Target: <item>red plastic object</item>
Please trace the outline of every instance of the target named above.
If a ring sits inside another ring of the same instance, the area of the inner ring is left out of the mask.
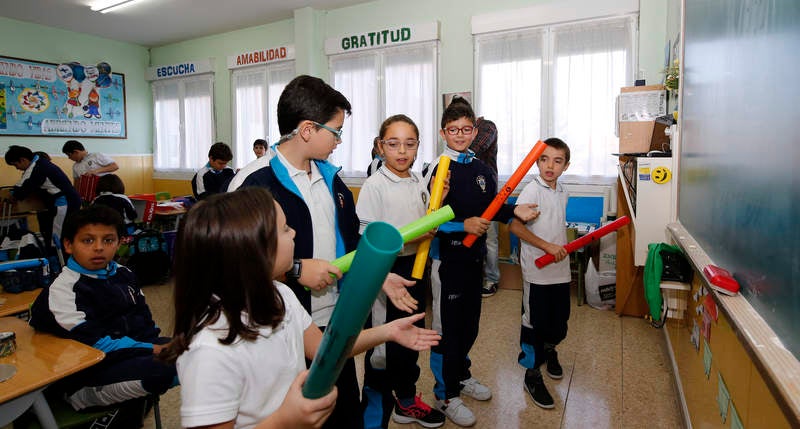
[[[627,216],[622,216],[614,221],[565,245],[564,246],[568,253],[571,253],[589,244],[593,241],[598,240],[604,236],[630,223],[630,218]],[[538,268],[542,268],[555,260],[554,256],[550,254],[545,254],[535,260],[535,263]]]
[[[490,204],[485,210],[480,217],[487,220],[491,220],[497,213],[516,187],[545,150],[547,146],[543,141],[539,140],[534,146],[509,179],[503,186]],[[462,242],[465,247],[471,247],[477,239],[477,236],[473,234],[467,234]]]
[[[711,288],[721,293],[731,296],[735,296],[739,292],[740,286],[730,273],[726,270],[717,266],[709,264],[710,265],[705,266],[703,270],[704,274],[709,280]]]
[[[80,196],[82,200],[88,203],[94,200],[96,193],[96,188],[99,178],[100,177],[92,174],[85,174],[79,177],[77,189]]]
[[[148,223],[152,222],[156,205],[156,194],[136,194],[131,196],[130,194],[129,199],[134,200],[140,200],[145,202],[144,210],[140,213],[140,217],[143,223]]]

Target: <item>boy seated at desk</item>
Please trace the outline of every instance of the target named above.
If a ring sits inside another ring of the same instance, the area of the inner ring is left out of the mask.
[[[120,214],[107,206],[97,205],[71,214],[66,220],[63,233],[65,251],[71,255],[64,269],[51,285],[43,290],[32,306],[30,323],[35,329],[82,342],[105,352],[105,358],[99,363],[59,382],[67,402],[76,410],[97,406],[105,406],[153,394],[161,394],[177,383],[176,368],[159,360],[157,356],[170,338],[159,337],[160,331],[153,320],[150,310],[131,270],[113,261],[119,245],[119,237],[124,226]]]
[[[227,144],[220,142],[216,142],[210,148],[208,154],[208,163],[198,170],[194,176],[191,183],[194,197],[197,201],[202,200],[211,195],[216,193],[225,192],[231,180],[235,174],[234,170],[227,165],[233,157],[231,148]]]

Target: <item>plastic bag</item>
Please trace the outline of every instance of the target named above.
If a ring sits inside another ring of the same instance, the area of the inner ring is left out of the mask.
[[[587,304],[594,308],[602,310],[610,310],[615,307],[616,289],[616,273],[611,271],[603,272],[598,272],[593,263],[589,263],[585,275],[585,286],[586,300]]]

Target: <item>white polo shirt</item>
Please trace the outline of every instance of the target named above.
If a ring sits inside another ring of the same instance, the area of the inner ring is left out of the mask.
[[[331,261],[336,259],[336,235],[335,231],[336,219],[336,212],[333,198],[316,164],[311,161],[311,178],[305,170],[296,169],[281,153],[279,147],[275,154],[286,168],[290,177],[300,192],[310,212],[313,232],[313,258]],[[327,326],[338,298],[338,286],[335,281],[331,286],[319,291],[311,289],[311,315],[315,323],[321,327]]]
[[[557,183],[556,189],[552,189],[538,174],[531,182],[526,185],[517,200],[517,204],[537,204],[540,215],[534,220],[527,223],[526,228],[534,234],[547,242],[563,245],[567,243],[566,230],[566,207],[568,199],[568,193],[561,183]],[[526,283],[547,284],[567,283],[571,281],[571,275],[568,257],[559,262],[552,263],[540,269],[536,266],[534,261],[546,253],[541,249],[521,240],[521,261],[523,278]]]
[[[189,349],[178,357],[176,366],[181,385],[181,398],[180,411],[182,427],[193,427],[210,425],[235,420],[234,428],[251,428],[278,409],[282,403],[294,379],[305,367],[303,332],[311,325],[311,319],[294,294],[287,286],[279,282],[274,282],[285,304],[286,312],[283,320],[276,329],[261,327],[256,341],[247,341],[237,338],[231,345],[223,345],[217,340],[227,335],[229,324],[224,314],[220,314],[219,319],[211,325],[205,327],[193,337]],[[248,315],[242,314],[243,321],[247,319]]]
[[[111,157],[100,153],[89,153],[79,162],[74,163],[73,168],[73,177],[76,179],[92,170],[102,167],[104,167],[115,162]],[[100,173],[100,176],[111,173]]]
[[[393,173],[384,164],[364,182],[359,193],[356,210],[361,223],[360,230],[362,235],[366,225],[374,221],[381,221],[386,222],[398,228],[418,219],[426,214],[430,196],[423,178],[419,173],[410,171],[411,176],[407,178],[402,178]],[[416,253],[418,244],[405,245],[399,256],[404,256]]]

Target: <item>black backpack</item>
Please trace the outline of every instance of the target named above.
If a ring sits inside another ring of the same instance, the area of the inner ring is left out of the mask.
[[[8,270],[0,270],[0,284],[5,292],[18,293],[46,286],[52,281],[51,266],[43,240],[39,234],[20,228],[15,227],[8,230],[0,239],[5,245],[13,242],[16,252],[14,260],[18,261],[39,259],[45,261],[41,264],[27,268]]]
[[[163,282],[166,278],[169,272],[171,265],[171,261],[167,251],[167,244],[163,233],[157,230],[151,229],[145,229],[133,235],[132,241],[129,247],[129,256],[125,263],[136,275],[139,286]]]

